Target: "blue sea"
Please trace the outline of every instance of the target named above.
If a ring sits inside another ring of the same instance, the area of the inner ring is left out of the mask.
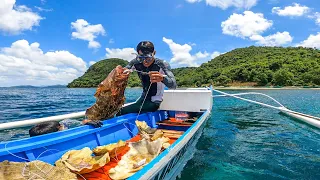
[[[208,121],[197,145],[197,149],[193,158],[188,162],[179,179],[298,179],[320,179],[320,130],[286,116],[275,110],[252,104],[228,97],[214,99],[214,105],[211,117]],[[94,94],[96,89],[44,88],[0,88],[0,123],[58,115],[74,112],[83,111],[95,102]],[[288,108],[300,112],[320,117],[320,90],[302,89],[304,90],[259,90],[258,92],[272,96]],[[28,137],[28,128],[0,131],[0,142]],[[126,89],[127,102],[135,101],[139,96],[142,90],[138,88]],[[247,98],[275,105],[271,100],[254,95],[248,95]],[[68,120],[70,126],[77,126],[81,123],[76,120]],[[224,91],[230,93],[248,92],[244,90],[239,91]]]

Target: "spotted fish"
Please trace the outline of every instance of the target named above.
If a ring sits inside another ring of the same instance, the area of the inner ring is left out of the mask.
[[[99,84],[95,94],[96,100],[95,104],[91,106],[91,107],[87,109],[85,114],[88,120],[91,121],[96,121],[108,119],[114,117],[114,116],[120,109],[123,105],[125,101],[125,99],[124,92],[127,85],[128,80],[128,76],[123,75],[124,69],[119,64],[117,67],[110,72],[106,79],[105,79]]]

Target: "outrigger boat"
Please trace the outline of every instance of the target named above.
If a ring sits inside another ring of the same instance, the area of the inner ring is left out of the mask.
[[[213,102],[212,93],[212,87],[208,88],[192,88],[180,90],[165,90],[164,94],[163,101],[158,111],[141,114],[128,114],[103,121],[103,126],[100,128],[94,128],[88,125],[34,137],[0,143],[0,162],[4,161],[25,162],[39,160],[53,165],[62,155],[71,150],[79,150],[86,147],[92,149],[98,146],[105,145],[118,142],[119,140],[128,141],[136,137],[139,132],[134,120],[145,121],[150,127],[164,130],[178,132],[179,136],[175,137],[169,147],[164,150],[160,154],[129,178],[130,179],[174,179],[179,175],[188,160],[192,158],[195,148],[196,143],[201,135],[205,124],[210,116]],[[84,112],[70,114],[18,122],[0,124],[0,129],[3,129],[27,126],[44,121],[53,120],[59,121],[65,118],[73,118],[83,116]],[[170,117],[174,117],[174,114],[179,111],[193,114],[193,121],[170,121]]]

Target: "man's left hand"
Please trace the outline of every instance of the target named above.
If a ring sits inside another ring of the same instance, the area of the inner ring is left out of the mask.
[[[159,82],[163,81],[163,77],[162,74],[156,71],[153,71],[149,72],[149,74],[151,83]]]

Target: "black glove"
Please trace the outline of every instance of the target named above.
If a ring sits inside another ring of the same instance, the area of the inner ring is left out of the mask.
[[[91,125],[96,128],[100,127],[104,124],[100,121],[95,120],[91,121],[88,122],[84,124],[86,125]]]

